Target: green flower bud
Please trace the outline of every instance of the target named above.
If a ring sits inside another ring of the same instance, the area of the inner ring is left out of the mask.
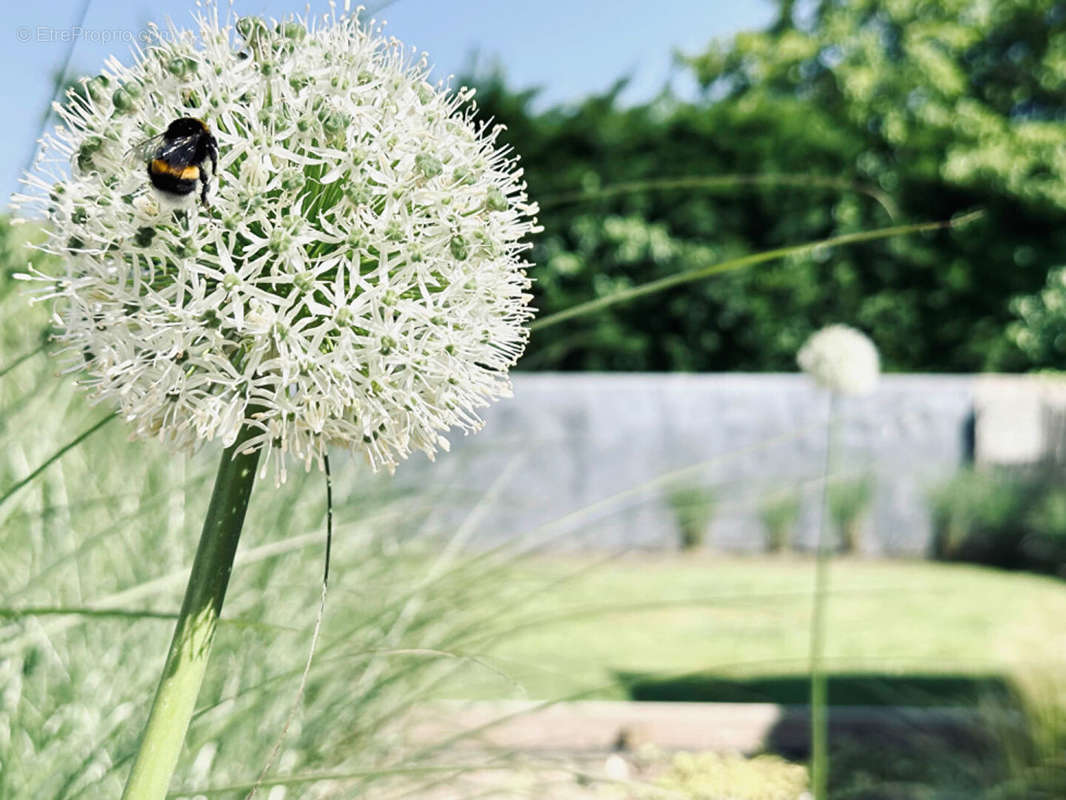
[[[86,85],[86,89],[92,98],[97,101],[101,101],[106,95],[106,91],[110,84],[110,80],[106,76],[101,74],[96,76],[88,81]]]
[[[133,110],[135,106],[133,98],[127,90],[121,88],[116,90],[112,96],[112,100],[115,110],[120,113],[127,113]]]
[[[280,25],[281,29],[280,33],[287,38],[296,41],[300,41],[304,39],[307,31],[304,25],[294,21],[290,21]]]
[[[265,21],[258,17],[250,16],[240,18],[235,25],[237,31],[245,40],[250,41],[266,32],[267,28]]]
[[[468,246],[466,240],[460,235],[455,235],[450,239],[449,248],[452,256],[461,261],[465,260],[468,256]]]
[[[420,153],[415,156],[415,167],[425,178],[431,178],[440,175],[443,171],[443,166],[440,160],[433,156],[425,153]]]
[[[182,58],[173,58],[168,61],[165,67],[168,72],[178,77],[183,77],[186,73],[188,68],[186,59]]]
[[[350,121],[345,114],[334,112],[327,114],[323,120],[323,129],[328,133],[333,134],[337,134],[344,131],[348,125]]]
[[[500,189],[495,186],[491,186],[486,193],[485,206],[489,211],[504,211],[508,209],[509,205],[507,199]]]
[[[453,173],[453,180],[460,185],[472,185],[476,183],[476,177],[473,171],[465,167],[457,167]]]

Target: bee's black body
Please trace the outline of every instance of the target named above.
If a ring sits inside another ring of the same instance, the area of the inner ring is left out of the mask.
[[[206,203],[210,179],[203,166],[208,159],[211,163],[211,176],[217,172],[218,149],[217,142],[205,123],[198,119],[184,116],[171,122],[164,133],[142,144],[138,151],[148,160],[147,171],[153,186],[165,196],[181,199],[191,194],[199,183],[201,187],[201,202]]]

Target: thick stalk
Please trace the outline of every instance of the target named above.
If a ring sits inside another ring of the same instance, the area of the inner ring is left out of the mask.
[[[235,443],[224,451],[173,638],[137,756],[122,796],[123,800],[164,800],[179,757],[204,676],[213,637],[224,599],[255,475],[259,454],[238,452],[255,430],[245,425]]]
[[[829,765],[828,742],[828,704],[827,681],[823,664],[825,645],[827,601],[831,552],[827,534],[829,511],[829,482],[835,465],[837,392],[830,390],[829,401],[822,497],[816,553],[815,583],[810,635],[810,707],[811,771],[812,795],[814,800],[827,800]]]

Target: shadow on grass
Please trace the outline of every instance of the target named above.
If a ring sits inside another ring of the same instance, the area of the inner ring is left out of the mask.
[[[1011,778],[1006,740],[1023,741],[1030,735],[1021,695],[1009,680],[997,675],[890,675],[874,673],[844,673],[829,676],[830,797],[835,800],[909,800],[1003,798],[1038,798],[1053,797],[1023,787],[1018,794],[1002,791]],[[798,762],[809,758],[809,680],[802,675],[735,678],[707,673],[668,678],[630,673],[615,673],[632,700],[673,702],[772,703],[781,707],[775,722],[767,731],[760,749]]]
[[[1013,706],[1019,699],[1009,681],[998,675],[974,675],[914,674],[901,676],[876,673],[838,673],[827,676],[829,704],[833,706],[851,706],[964,707],[990,703]],[[631,700],[671,702],[705,702],[772,703],[783,705],[805,705],[808,701],[810,686],[808,676],[800,675],[735,678],[712,674],[691,674],[666,678],[638,673],[618,672],[614,675]]]

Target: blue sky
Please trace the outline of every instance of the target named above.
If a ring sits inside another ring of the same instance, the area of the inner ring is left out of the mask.
[[[407,44],[428,52],[439,76],[461,72],[475,52],[483,66],[498,60],[515,88],[543,87],[542,104],[571,102],[610,86],[620,75],[633,78],[624,98],[635,102],[652,96],[668,81],[682,95],[694,91],[689,77],[672,66],[673,51],[698,52],[711,38],[765,25],[773,14],[769,0],[655,0],[531,0],[395,0],[376,15],[388,22],[386,30]],[[108,55],[129,53],[122,39],[138,35],[149,21],[163,22],[168,16],[183,25],[188,19],[193,0],[156,0],[148,4],[115,0],[91,0],[81,32],[71,33],[80,15],[83,0],[54,0],[48,3],[9,3],[6,8],[0,66],[5,82],[9,118],[0,129],[1,152],[8,154],[0,166],[0,188],[5,198],[17,188],[17,179],[30,155],[51,87],[52,75],[61,68],[71,37],[77,38],[70,71],[77,75],[94,73]],[[301,0],[233,0],[238,14],[277,17],[305,8]],[[311,2],[312,13],[327,10],[325,1]],[[362,0],[370,8],[376,0]]]

